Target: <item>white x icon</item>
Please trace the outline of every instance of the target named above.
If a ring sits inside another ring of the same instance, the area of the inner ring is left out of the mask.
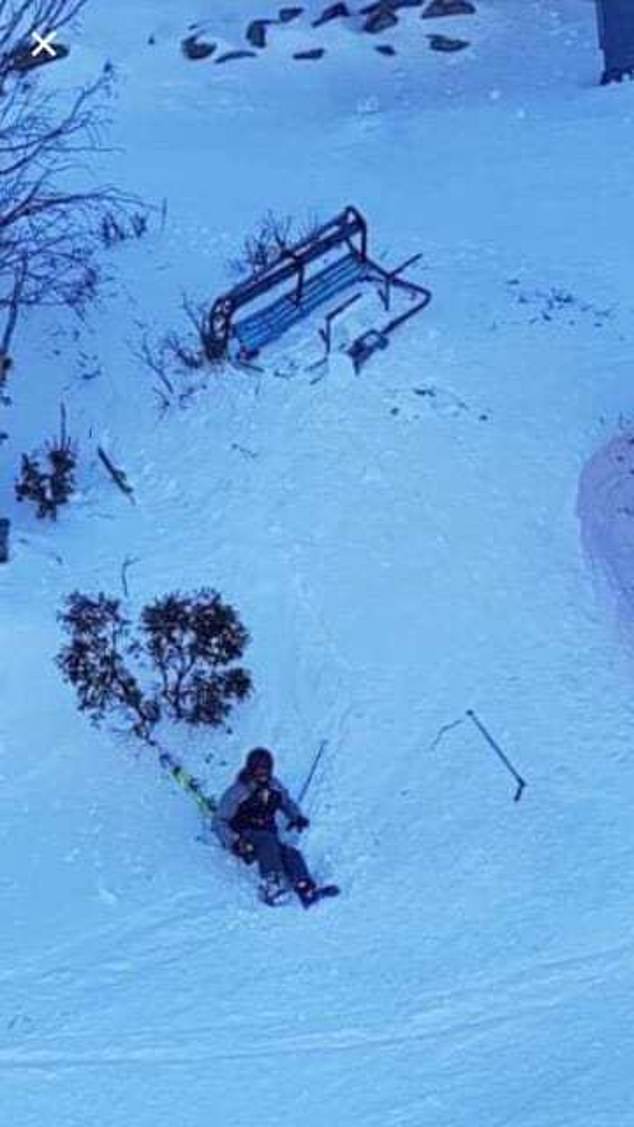
[[[41,36],[33,30],[32,37],[36,41],[36,45],[31,51],[32,57],[36,57],[44,51],[51,57],[56,57],[56,50],[50,45],[56,36],[57,32],[52,32],[45,36]]]

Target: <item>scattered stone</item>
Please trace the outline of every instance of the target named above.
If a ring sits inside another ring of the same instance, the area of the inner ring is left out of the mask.
[[[243,58],[253,58],[257,57],[257,53],[255,51],[243,50],[237,50],[224,53],[215,59],[215,63],[218,64]]]
[[[304,9],[301,7],[286,7],[279,9],[278,15],[280,22],[284,23],[289,22],[296,18],[303,13]]]
[[[439,34],[428,35],[429,45],[432,50],[444,52],[455,52],[464,49],[470,45],[468,41],[450,38]]]
[[[293,54],[293,58],[297,60],[316,60],[322,57],[325,53],[325,49],[321,48],[317,48],[299,52]]]
[[[385,44],[375,46],[375,50],[379,53],[386,56],[393,56],[397,53],[393,46]]]
[[[398,22],[398,18],[394,13],[390,5],[389,0],[380,0],[380,2],[374,5],[363,26],[363,30],[372,34],[378,33],[396,25]]]
[[[204,41],[199,42],[196,33],[184,39],[181,44],[181,48],[184,55],[191,60],[198,60],[206,58],[213,54],[216,49],[217,44]]]
[[[266,37],[266,30],[268,25],[274,21],[263,19],[256,19],[249,24],[246,33],[246,38],[254,48],[262,49],[267,46]]]
[[[325,23],[338,18],[345,18],[350,16],[350,12],[346,4],[342,2],[337,2],[324,9],[319,17],[311,23],[313,27],[318,27]]]
[[[433,0],[422,14],[421,18],[431,18],[464,14],[475,14],[476,10],[475,5],[467,0]]]

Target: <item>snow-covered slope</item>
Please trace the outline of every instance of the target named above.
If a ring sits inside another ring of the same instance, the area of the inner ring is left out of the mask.
[[[250,0],[218,3],[148,0],[89,9],[62,81],[78,81],[109,57],[119,76],[102,176],[168,207],[164,228],[110,254],[111,280],[85,326],[30,319],[18,340],[2,485],[13,534],[11,564],[2,570],[2,893],[0,1069],[4,1120],[13,1127],[187,1127],[303,1124],[307,1127],[613,1127],[631,1122],[631,994],[634,983],[631,707],[632,662],[584,559],[574,503],[582,467],[631,412],[631,205],[633,88],[599,88],[593,5],[581,0],[481,0],[475,17],[438,21],[434,31],[467,37],[472,45],[455,56],[429,52],[417,8],[381,38],[399,53],[381,57],[353,23],[310,30],[307,19],[279,31],[259,58],[217,64],[184,60],[178,42],[195,23],[229,50],[241,47],[247,21],[268,13]],[[214,847],[199,843],[196,810],[152,762],[109,731],[92,731],[52,664],[61,639],[55,613],[71,589],[118,593],[126,557],[132,610],[164,591],[214,585],[238,608],[253,637],[247,658],[257,690],[224,735],[171,737],[173,749],[218,793],[254,742],[275,748],[282,777],[297,791],[320,740],[330,747],[309,798],[306,851],[318,875],[341,883],[343,897],[305,914],[294,906],[270,913],[256,903],[252,880]],[[304,372],[211,374],[184,405],[159,414],[151,374],[135,356],[143,341],[186,326],[180,293],[206,303],[232,282],[227,264],[263,212],[329,216],[351,201],[368,214],[374,253],[394,263],[421,249],[418,278],[434,290],[434,303],[357,376],[339,360],[318,383]],[[18,457],[54,429],[61,399],[80,447],[79,495],[54,527],[45,527],[11,499]],[[513,803],[513,782],[464,712],[474,708],[529,782],[521,802]],[[135,506],[113,487],[95,456],[100,441],[124,467],[135,490]],[[294,61],[292,51],[321,44],[329,50],[316,64]]]

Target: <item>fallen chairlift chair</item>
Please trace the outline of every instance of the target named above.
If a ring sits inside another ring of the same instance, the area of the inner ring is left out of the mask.
[[[237,360],[248,363],[258,355],[261,349],[281,336],[295,324],[345,289],[364,282],[375,282],[384,310],[390,311],[392,288],[408,293],[414,304],[379,328],[361,334],[347,350],[357,372],[377,348],[387,348],[389,336],[396,328],[427,306],[431,298],[430,290],[400,276],[404,269],[420,259],[419,253],[389,272],[370,258],[367,252],[367,223],[359,211],[351,206],[296,245],[283,249],[275,263],[256,273],[217,300],[213,306],[209,321],[212,354],[216,356],[230,355],[232,343],[237,342]],[[362,295],[357,293],[340,304],[326,315],[324,328],[319,330],[326,353],[318,365],[326,360],[331,350],[333,321]],[[278,286],[291,279],[294,287],[257,310],[237,320],[236,313]],[[315,274],[307,278],[307,266],[341,247],[344,252]]]

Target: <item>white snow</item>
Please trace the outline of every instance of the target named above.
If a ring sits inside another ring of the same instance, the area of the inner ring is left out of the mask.
[[[68,60],[41,77],[49,85],[81,82],[110,58],[118,75],[105,154],[94,161],[96,176],[168,207],[164,228],[106,253],[111,278],[84,324],[42,313],[21,324],[4,428],[3,511],[12,520],[12,559],[2,570],[1,787],[0,1081],[4,1121],[12,1127],[326,1127],[623,1127],[632,1122],[633,861],[632,656],[591,564],[613,576],[613,545],[629,581],[623,540],[604,530],[602,482],[577,496],[583,466],[631,425],[633,87],[600,88],[594,8],[587,0],[477,0],[478,16],[419,22],[419,8],[407,9],[397,29],[372,38],[339,21],[313,30],[306,19],[275,30],[260,57],[221,64],[186,61],[178,46],[193,24],[228,50],[241,49],[247,20],[275,13],[259,0],[113,0],[89,6]],[[237,607],[253,638],[246,657],[257,691],[233,716],[230,734],[171,733],[169,746],[218,794],[255,742],[274,748],[281,776],[296,793],[322,738],[330,747],[309,794],[306,854],[320,878],[338,880],[343,896],[306,914],[294,905],[269,913],[255,899],[253,880],[215,847],[200,844],[197,809],[144,752],[110,729],[92,730],[52,663],[62,639],[55,615],[72,589],[119,594],[125,559],[132,611],[168,590],[213,586]],[[416,276],[433,290],[433,302],[357,375],[339,359],[316,384],[303,370],[208,373],[182,404],[160,414],[151,374],[135,356],[143,341],[188,328],[180,295],[206,305],[234,281],[228,263],[264,212],[329,218],[350,202],[368,214],[373,253],[391,264],[422,250]],[[55,430],[61,400],[80,449],[79,496],[49,528],[12,499],[18,459]],[[513,781],[464,712],[475,710],[529,783],[518,804]],[[96,457],[98,443],[126,470],[136,504],[116,489]],[[426,33],[464,36],[472,45],[455,56],[428,51]],[[292,51],[323,45],[328,53],[315,63],[292,61]],[[377,55],[373,42],[394,43],[394,58]]]

